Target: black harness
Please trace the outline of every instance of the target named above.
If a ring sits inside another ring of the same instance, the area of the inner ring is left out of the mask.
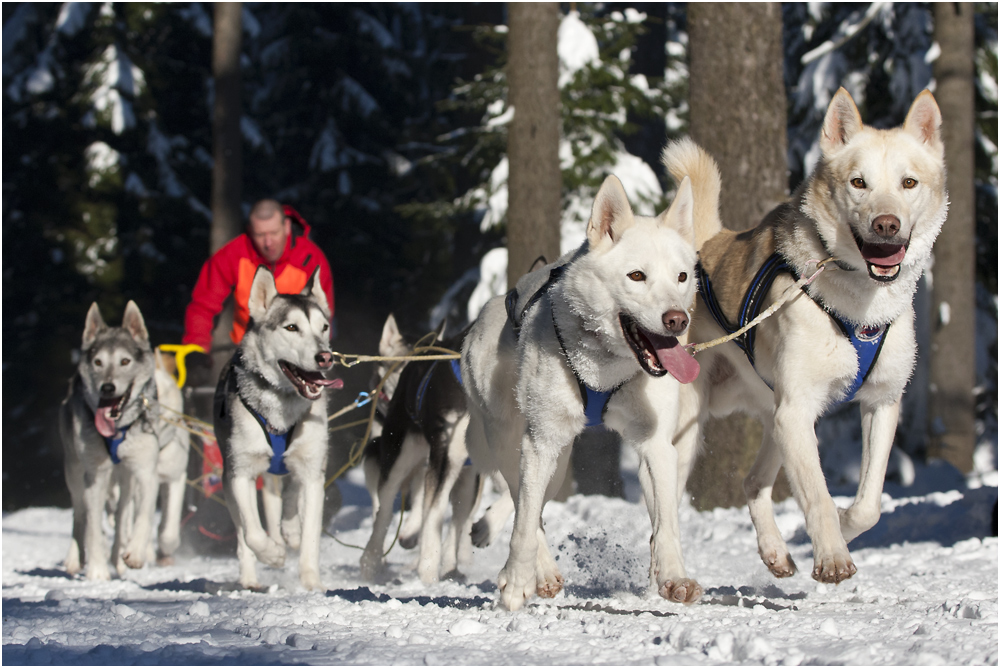
[[[601,391],[591,388],[582,380],[570,361],[564,340],[552,312],[552,324],[561,349],[569,367],[577,382],[585,414],[585,428],[602,427],[609,399],[622,387],[623,383],[609,390]],[[516,338],[518,339],[523,318],[527,311],[561,279],[570,263],[552,268],[549,274],[548,280],[532,295],[518,313],[517,306],[519,295],[516,288],[510,290],[505,297],[505,303],[508,319],[511,323]]]
[[[801,278],[795,269],[776,251],[763,264],[748,287],[740,307],[738,322],[734,325],[728,320],[719,303],[712,287],[708,273],[700,263],[696,266],[699,283],[699,291],[713,318],[727,334],[731,334],[745,326],[760,314],[763,301],[777,276],[782,273],[788,273],[797,281]],[[858,357],[858,371],[841,403],[851,401],[874,367],[883,346],[890,324],[874,327],[864,327],[851,323],[823,304],[814,300],[837,325],[843,335],[849,339]],[[753,327],[733,340],[740,347],[755,370],[755,339],[757,327]]]

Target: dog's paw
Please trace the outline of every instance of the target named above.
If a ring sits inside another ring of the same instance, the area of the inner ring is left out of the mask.
[[[172,555],[167,555],[159,554],[156,559],[157,566],[164,567],[172,566],[176,563]]]
[[[790,577],[796,573],[797,569],[793,560],[787,552],[779,556],[777,552],[766,552],[761,551],[760,555],[763,562],[771,573],[777,578],[783,578]]]
[[[383,559],[381,554],[374,554],[366,551],[362,556],[360,562],[360,570],[361,578],[367,581],[373,581],[383,566]]]
[[[64,564],[65,571],[71,576],[77,575],[81,570],[81,563],[79,549],[75,540],[73,540],[66,558]]]
[[[500,573],[498,577],[498,587],[501,593],[501,602],[508,610],[513,611],[519,610],[524,604],[536,592],[536,585],[533,570],[527,570],[526,575],[519,575],[516,568],[507,566]]]
[[[662,598],[678,603],[691,604],[700,599],[704,592],[703,589],[695,580],[687,578],[678,578],[674,580],[669,580],[659,585],[658,592]]]
[[[489,524],[485,517],[484,517],[474,523],[471,530],[471,536],[472,544],[480,548],[487,547],[490,543],[490,535]]]
[[[536,577],[537,586],[536,587],[536,593],[543,598],[553,598],[563,589],[564,583],[564,577],[557,571],[548,574],[543,578]]]
[[[322,584],[318,572],[311,570],[304,570],[300,572],[300,581],[304,588],[308,590],[318,590],[322,589]]]
[[[411,535],[400,535],[398,542],[401,547],[408,550],[412,549],[418,544],[419,540],[419,532]]]
[[[275,568],[280,568],[284,565],[285,557],[285,547],[268,538],[266,543],[261,550],[254,550],[255,554],[260,562],[268,566]]]
[[[110,571],[106,565],[94,565],[88,564],[86,572],[86,579],[92,581],[110,581],[111,578]]]
[[[439,581],[440,577],[440,564],[433,560],[428,560],[423,559],[419,560],[417,569],[421,582],[425,584],[432,584]]]
[[[856,568],[849,554],[844,554],[815,559],[812,575],[813,579],[819,582],[837,584],[852,577],[856,572]]]
[[[291,549],[296,551],[300,549],[301,539],[301,525],[297,518],[294,520],[282,522],[281,529],[281,536],[287,546]]]
[[[141,549],[136,550],[132,549],[125,552],[122,556],[122,560],[127,567],[133,569],[142,569],[145,563],[145,550]]]

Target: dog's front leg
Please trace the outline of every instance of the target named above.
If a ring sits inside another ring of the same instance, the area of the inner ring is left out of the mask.
[[[143,567],[151,542],[158,486],[156,472],[156,466],[158,455],[158,442],[152,434],[137,434],[132,439],[129,455],[123,454],[123,464],[128,465],[132,480],[133,515],[131,529],[122,559],[129,568],[138,569]],[[125,501],[123,488],[123,497],[121,502]]]
[[[862,533],[873,527],[879,520],[881,508],[881,495],[888,461],[898,421],[901,400],[897,399],[894,403],[872,406],[862,403],[862,436],[863,444],[860,477],[858,491],[854,501],[849,508],[840,510],[840,526],[845,541],[849,542]]]
[[[512,611],[518,610],[540,587],[547,596],[553,596],[561,589],[562,577],[556,570],[551,582],[539,580],[536,571],[540,541],[544,541],[544,535],[541,530],[541,513],[544,505],[546,489],[556,470],[559,448],[536,443],[530,435],[523,438],[520,463],[519,487],[515,504],[515,518],[508,560],[498,576],[502,604]]]
[[[772,495],[773,485],[782,464],[782,456],[773,436],[773,420],[762,416],[763,439],[755,461],[743,483],[749,511],[754,525],[757,538],[759,555],[771,573],[778,578],[790,577],[797,571],[796,566],[789,553],[787,545],[781,535],[774,518]]]
[[[776,391],[776,406],[774,422],[774,438],[780,449],[793,492],[805,516],[807,531],[812,540],[814,559],[813,578],[821,582],[838,583],[851,577],[856,571],[840,528],[839,512],[827,488],[818,453],[818,444],[814,429],[814,421],[818,411],[789,397],[783,397]]]
[[[262,475],[263,481],[263,487],[261,491],[262,503],[264,511],[267,535],[277,544],[282,546],[285,542],[282,536],[283,530],[282,523],[283,506],[282,499],[283,479],[279,476],[265,473]],[[293,542],[288,540],[289,545],[294,549],[298,547],[298,539]]]
[[[302,585],[307,589],[313,590],[322,588],[318,566],[320,541],[322,530],[322,518],[324,494],[324,482],[322,474],[300,481],[300,503],[299,516],[301,520],[301,535],[299,565],[299,574]]]
[[[248,547],[262,563],[277,568],[283,566],[285,555],[285,548],[271,539],[265,531],[261,523],[256,501],[256,488],[254,479],[239,475],[232,475],[229,479],[230,497],[236,509],[231,506],[231,511],[236,510],[234,520],[238,520],[238,526],[242,533]]]
[[[399,545],[405,549],[411,549],[418,544],[423,523],[423,513],[426,483],[426,467],[420,464],[411,476],[408,482],[409,488],[409,509],[405,514],[403,522],[399,535]]]
[[[128,542],[132,533],[135,515],[135,505],[136,483],[133,473],[129,469],[127,464],[123,462],[115,466],[112,485],[119,491],[117,501],[113,506],[107,507],[109,511],[113,511],[114,523],[114,536],[111,555],[111,560],[119,577],[123,577],[127,571],[127,566],[123,557],[124,547]]]
[[[418,573],[422,582],[433,583],[439,579],[441,566],[442,534],[443,517],[451,497],[451,492],[461,472],[467,456],[465,436],[469,418],[466,414],[458,417],[449,414],[446,427],[439,432],[428,434],[428,438],[433,440],[430,463],[427,469],[425,492],[423,525],[420,538],[420,556],[418,564]]]
[[[113,465],[108,457],[105,464],[84,474],[84,486],[83,497],[85,508],[84,556],[86,567],[86,576],[88,580],[110,580],[110,570],[108,564],[108,553],[102,523],[104,508],[113,471]]]
[[[157,560],[160,565],[169,565],[173,563],[172,555],[180,545],[180,528],[186,478],[186,472],[181,476],[161,483],[161,522],[159,530]]]

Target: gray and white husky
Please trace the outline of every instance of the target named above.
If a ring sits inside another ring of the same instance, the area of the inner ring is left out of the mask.
[[[160,420],[156,402],[180,412],[182,405],[181,395],[171,376],[157,367],[143,318],[134,301],[126,305],[122,327],[107,327],[96,303],[92,304],[85,320],[80,361],[69,385],[69,394],[60,407],[60,431],[65,455],[64,470],[73,505],[73,536],[65,564],[67,572],[75,574],[85,565],[88,580],[109,580],[108,552],[101,524],[106,502],[115,512],[115,536],[111,558],[120,577],[127,568],[141,568],[149,557],[158,481],[163,484],[159,551],[160,557],[167,560],[178,546],[189,443],[189,434]]]
[[[341,379],[326,379],[323,373],[334,366],[329,344],[330,311],[322,290],[318,269],[300,294],[278,294],[273,273],[261,266],[253,277],[248,304],[250,324],[233,358],[223,370],[215,395],[214,428],[224,459],[224,491],[237,534],[240,584],[246,588],[259,588],[256,572],[256,560],[277,568],[284,564],[286,544],[300,552],[299,579],[308,590],[321,587],[318,566],[328,442],[327,415],[323,389],[343,387]],[[256,478],[264,475],[263,502],[268,531],[263,528],[257,505]]]
[[[708,416],[743,411],[759,418],[764,429],[761,449],[744,485],[762,560],[776,578],[792,576],[796,569],[774,519],[770,492],[778,470],[784,465],[794,494],[803,511],[814,554],[813,579],[836,583],[851,577],[856,570],[846,544],[878,522],[883,481],[899,415],[901,396],[914,365],[916,350],[912,301],[917,281],[930,262],[932,246],[947,214],[944,151],[940,135],[941,116],[933,96],[926,90],[915,99],[901,128],[882,130],[865,126],[849,93],[841,88],[828,106],[820,140],[822,156],[816,169],[787,202],[768,214],[756,229],[738,234],[721,230],[718,209],[718,184],[706,182],[693,167],[711,159],[691,142],[678,143],[665,150],[665,162],[676,179],[689,177],[708,194],[696,204],[695,225],[699,243],[701,291],[690,335],[692,343],[712,340],[736,329],[778,299],[799,277],[813,275],[819,261],[831,256],[837,259],[780,310],[739,339],[698,353],[703,370],[692,390],[691,412],[681,422],[703,423]],[[855,399],[861,403],[863,449],[858,493],[849,508],[838,508],[829,494],[821,469],[814,423],[832,404]],[[679,440],[699,439],[698,429],[689,430]]]
[[[542,509],[564,476],[573,440],[595,416],[637,450],[641,462],[639,475],[652,524],[650,577],[660,595],[673,601],[694,602],[703,589],[685,573],[679,537],[678,504],[694,452],[677,449],[672,442],[677,420],[680,382],[693,381],[699,366],[682,346],[695,296],[695,257],[692,218],[693,195],[689,180],[684,180],[670,209],[656,218],[635,216],[619,179],[609,175],[597,195],[583,246],[545,269],[544,286],[522,306],[508,306],[508,298],[499,296],[489,300],[469,332],[462,349],[461,372],[469,399],[468,449],[477,468],[486,472],[500,470],[510,489],[516,508],[509,557],[498,578],[502,604],[515,611],[536,593],[547,598],[559,593],[564,581],[549,551],[541,525]],[[521,277],[520,286],[538,282],[538,272]],[[602,411],[595,394],[611,393]],[[525,301],[512,293],[510,303]]]

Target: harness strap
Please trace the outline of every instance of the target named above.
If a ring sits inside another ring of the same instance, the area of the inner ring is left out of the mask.
[[[124,440],[131,425],[129,425],[117,430],[114,436],[110,437],[103,437],[110,457],[114,465],[120,464],[120,459],[118,455],[118,449],[120,445]]]
[[[411,407],[407,406],[407,412],[414,423],[420,423],[419,416],[421,412],[423,401],[434,372],[439,360],[433,361],[424,374],[418,387],[414,406],[411,412]],[[460,386],[463,384],[462,380],[460,364],[458,360],[452,359],[449,365],[451,372]]]
[[[272,451],[271,460],[267,472],[276,475],[285,475],[289,473],[284,461],[284,456],[288,448],[289,436],[294,429],[295,425],[283,433],[276,433],[271,431],[264,416],[252,408],[239,391],[236,376],[236,368],[244,369],[241,351],[238,348],[232,359],[226,381],[227,392],[236,394],[245,408],[255,419],[261,428],[267,442]],[[232,418],[227,410],[224,416],[227,420]]]
[[[800,277],[795,269],[776,251],[761,266],[748,287],[740,307],[738,322],[735,326],[727,319],[712,288],[708,274],[699,261],[696,267],[699,282],[698,287],[705,303],[716,322],[728,334],[734,333],[759,315],[763,301],[778,274],[789,272],[797,282]],[[890,324],[874,327],[857,326],[844,319],[805,290],[806,295],[822,308],[838,327],[843,335],[849,339],[858,357],[858,371],[841,403],[851,401],[871,372],[878,358]],[[733,340],[743,351],[751,365],[756,370],[754,350],[757,328],[753,327]],[[761,377],[767,385],[773,389],[770,383]]]

